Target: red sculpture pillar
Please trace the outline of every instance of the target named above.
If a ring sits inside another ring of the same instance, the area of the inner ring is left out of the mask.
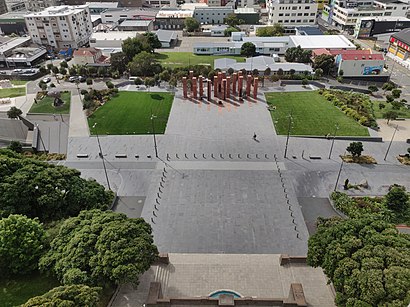
[[[228,98],[230,98],[231,82],[231,78],[229,75],[226,79],[226,98],[230,99]]]
[[[225,79],[226,79],[226,71],[223,71],[222,74],[222,78]]]
[[[193,71],[189,71],[189,79],[191,79],[192,81],[193,75]]]
[[[246,91],[246,95],[248,99],[249,98],[251,90],[251,87],[252,77],[253,76],[249,75],[247,77]]]
[[[203,78],[201,74],[199,77],[199,98],[202,99],[203,95]]]
[[[241,75],[239,76],[238,87],[239,97],[242,97],[243,95],[243,76]]]
[[[194,77],[192,79],[192,97],[195,99],[197,99],[197,79],[198,78]]]
[[[212,84],[210,80],[208,80],[207,83],[207,95],[208,93],[207,98],[208,99],[206,100],[211,101],[211,90]]]
[[[254,82],[253,94],[253,98],[255,99],[257,98],[258,86],[258,77],[255,77]]]
[[[226,100],[227,94],[227,80],[225,79],[223,79],[223,97],[222,95],[223,100]]]
[[[236,95],[236,90],[237,86],[236,88],[237,76],[238,76],[237,73],[233,73],[232,88],[232,94],[235,95]]]
[[[222,78],[223,80],[222,72],[218,72],[218,93],[217,97],[220,98],[222,91]]]
[[[214,76],[214,98],[217,98],[218,96],[218,91],[219,87],[218,82],[218,76]]]
[[[186,98],[187,98],[187,77],[183,77],[182,79],[183,87],[183,97]]]

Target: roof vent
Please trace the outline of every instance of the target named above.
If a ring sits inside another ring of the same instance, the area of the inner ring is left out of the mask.
[[[373,56],[369,55],[369,59],[372,59],[372,57]]]
[[[355,57],[355,61],[356,60],[359,58]]]
[[[362,59],[366,59],[366,55],[365,57],[363,54]]]

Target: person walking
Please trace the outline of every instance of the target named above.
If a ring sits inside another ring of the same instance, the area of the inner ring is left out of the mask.
[[[253,138],[256,142],[257,139],[257,137],[256,133],[254,133]]]

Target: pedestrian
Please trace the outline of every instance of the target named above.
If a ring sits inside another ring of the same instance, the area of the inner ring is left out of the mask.
[[[256,142],[257,139],[257,137],[256,133],[254,133],[253,138]]]

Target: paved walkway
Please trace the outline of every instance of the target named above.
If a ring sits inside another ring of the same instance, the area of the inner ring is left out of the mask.
[[[83,109],[82,103],[79,95],[72,94],[71,99],[70,118],[70,122],[69,137],[87,137],[90,135],[89,130],[87,119],[85,113]]]

